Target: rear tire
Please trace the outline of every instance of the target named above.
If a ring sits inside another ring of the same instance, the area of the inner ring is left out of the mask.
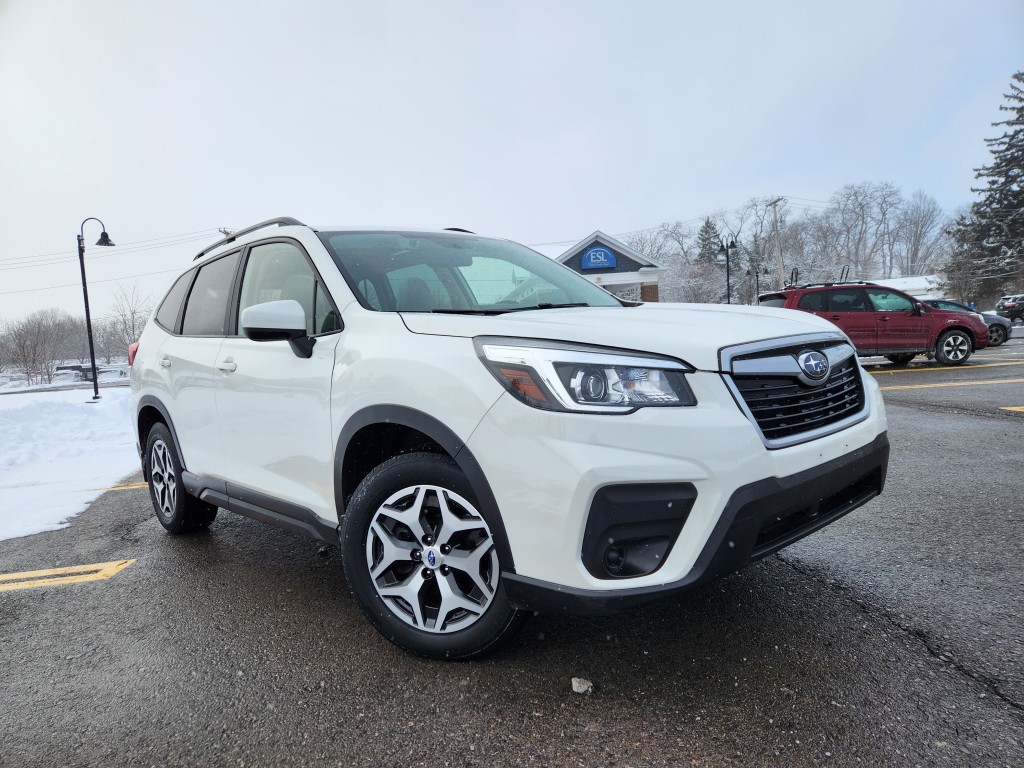
[[[949,366],[961,365],[967,361],[971,356],[973,344],[971,339],[966,332],[958,329],[953,329],[941,335],[938,340],[936,347],[935,357],[941,364]]]
[[[994,324],[989,326],[988,333],[988,346],[998,346],[1004,343],[1007,339],[1008,335],[1006,330],[1000,325]]]
[[[170,431],[164,424],[158,423],[152,427],[148,435],[146,451],[147,471],[150,493],[156,515],[162,526],[171,534],[180,534],[209,527],[217,516],[217,507],[188,494],[182,481],[182,467]]]
[[[436,659],[461,660],[479,657],[491,651],[516,630],[523,617],[510,604],[500,580],[501,569],[492,527],[480,512],[471,485],[451,458],[431,453],[413,453],[394,457],[375,468],[360,484],[345,509],[341,541],[344,569],[349,586],[367,619],[387,639],[409,652]]]

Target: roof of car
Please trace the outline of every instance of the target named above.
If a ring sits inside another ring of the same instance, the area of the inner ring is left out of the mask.
[[[417,227],[359,226],[348,225],[334,226],[311,226],[291,217],[276,217],[227,234],[224,238],[213,243],[202,250],[193,258],[194,262],[220,248],[231,244],[243,238],[247,238],[260,230],[272,227],[300,226],[308,228],[315,232],[323,231],[340,232],[419,233],[476,234],[465,229],[457,227],[434,229]]]

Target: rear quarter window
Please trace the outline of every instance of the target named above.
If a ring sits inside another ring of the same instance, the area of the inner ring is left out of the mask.
[[[177,332],[177,321],[179,317],[181,306],[196,270],[190,270],[177,279],[173,285],[158,309],[155,316],[156,322],[165,329],[173,333]]]

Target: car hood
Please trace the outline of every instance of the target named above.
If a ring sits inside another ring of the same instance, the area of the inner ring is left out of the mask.
[[[422,313],[401,313],[405,324],[412,333],[463,337],[504,336],[581,343],[672,356],[702,370],[719,370],[719,352],[722,348],[748,342],[825,332],[845,338],[840,330],[829,322],[805,312],[774,308],[727,305],[651,303],[634,307],[566,308],[515,312],[498,315],[465,315]]]

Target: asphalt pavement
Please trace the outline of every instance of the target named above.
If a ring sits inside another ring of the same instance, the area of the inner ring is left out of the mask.
[[[979,353],[962,369],[944,369],[922,360],[902,369],[865,362],[884,388],[893,452],[885,494],[830,527],[737,574],[677,598],[601,619],[533,616],[509,645],[484,662],[440,663],[407,656],[371,630],[347,591],[337,549],[222,512],[208,534],[169,537],[155,520],[145,488],[108,491],[63,530],[0,543],[0,573],[134,560],[106,580],[0,592],[0,766],[242,765],[491,766],[1024,766],[1024,641],[1021,637],[1024,473],[1020,472],[1024,429],[1024,409],[1024,339],[1004,346]],[[573,693],[573,676],[593,682],[591,694]]]

